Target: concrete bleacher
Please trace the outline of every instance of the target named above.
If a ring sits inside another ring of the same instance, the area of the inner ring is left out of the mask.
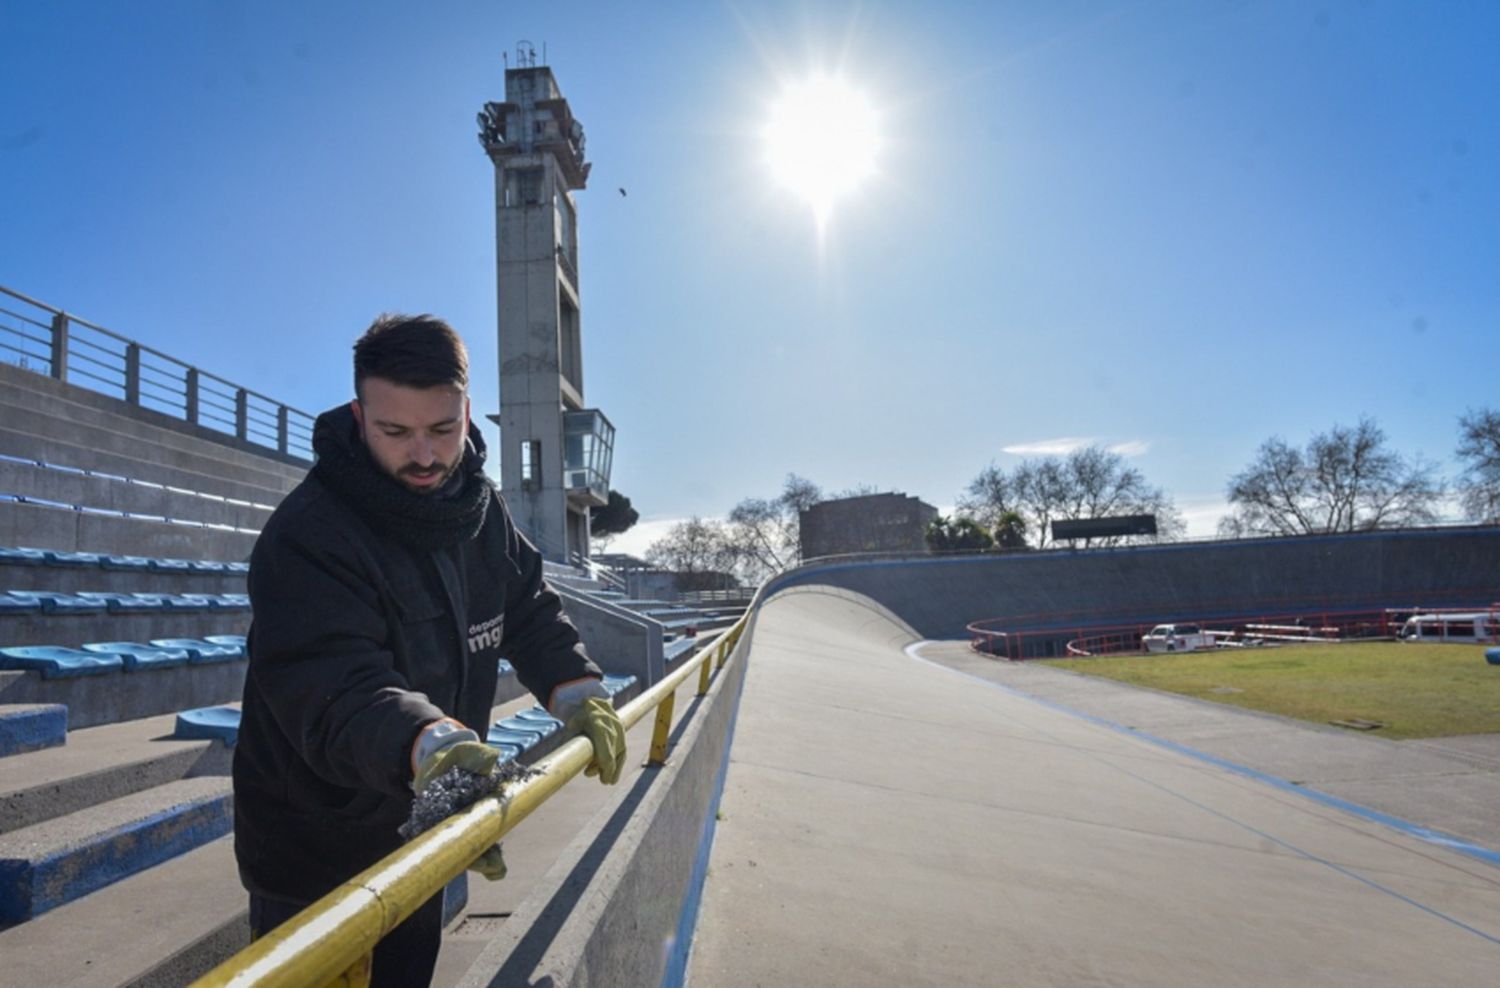
[[[229,766],[237,735],[250,611],[245,586],[249,550],[273,507],[305,474],[307,465],[42,376],[0,363],[0,767],[0,949],[7,974],[29,983],[182,984],[246,943],[245,900],[232,859]],[[562,743],[562,725],[532,704],[509,664],[502,662],[492,729],[505,757],[530,761]],[[604,647],[593,651],[611,674],[605,682],[618,705],[635,697],[642,683]],[[154,923],[149,937],[115,921],[166,900],[180,906]],[[547,575],[581,596],[608,586],[585,573],[564,567]],[[467,887],[460,878],[449,890],[448,909],[456,917]]]

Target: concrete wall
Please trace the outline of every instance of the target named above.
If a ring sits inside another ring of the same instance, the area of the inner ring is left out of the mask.
[[[0,671],[0,704],[59,703],[68,705],[68,730],[72,730],[241,700],[247,663],[242,659],[228,662],[115,672],[100,675],[46,680],[34,672]]]
[[[747,631],[728,664],[716,678],[708,696],[678,714],[684,719],[664,766],[643,771],[632,788],[610,809],[602,827],[588,826],[504,926],[461,981],[462,988],[499,987],[520,984],[578,988],[596,986],[680,984],[723,781],[744,676],[751,633]]]
[[[1077,626],[1144,623],[1202,616],[1236,616],[1414,606],[1483,606],[1500,599],[1500,525],[1083,550],[813,563],[772,581],[766,591],[815,582],[843,587],[877,599],[928,638],[962,638],[968,623],[989,618],[1005,619],[1019,628],[1061,624]]]
[[[659,622],[624,608],[575,591],[563,586],[554,586],[564,602],[567,615],[577,627],[591,657],[608,674],[637,676],[643,686],[650,686],[659,680],[664,672],[663,657],[663,629]]]

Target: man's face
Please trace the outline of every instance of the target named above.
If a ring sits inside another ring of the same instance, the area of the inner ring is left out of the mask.
[[[361,383],[362,397],[352,402],[353,412],[370,455],[379,467],[416,494],[428,494],[440,489],[461,463],[469,424],[469,401],[465,393],[455,386],[409,387],[371,376]]]

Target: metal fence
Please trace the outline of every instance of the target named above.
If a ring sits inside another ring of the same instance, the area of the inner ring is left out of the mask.
[[[312,459],[311,441],[314,417],[47,304],[0,286],[0,360],[308,462]]]

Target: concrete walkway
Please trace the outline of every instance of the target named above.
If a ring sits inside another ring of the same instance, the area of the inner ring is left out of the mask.
[[[693,985],[892,984],[943,985],[1490,985],[1500,967],[1500,867],[1278,786],[983,681],[905,651],[919,636],[873,602],[848,592],[806,587],[773,598],[758,618],[689,973]],[[1296,782],[1308,779],[1336,746],[1346,782],[1395,790],[1369,766],[1392,755],[1389,743],[1367,745],[1364,761],[1342,745],[1370,741],[1297,728],[1281,719],[1244,715],[1257,739],[1220,724],[1227,745],[1276,751]],[[1445,785],[1422,774],[1433,766],[1462,766],[1457,790],[1489,777],[1483,741],[1473,754],[1410,748],[1401,774],[1437,793]],[[1162,703],[1155,724],[1129,716],[1101,716],[1152,733],[1206,705],[1149,694]],[[1482,839],[1484,827],[1463,826],[1466,801],[1447,803],[1451,831]],[[1471,808],[1481,825],[1488,794]]]

